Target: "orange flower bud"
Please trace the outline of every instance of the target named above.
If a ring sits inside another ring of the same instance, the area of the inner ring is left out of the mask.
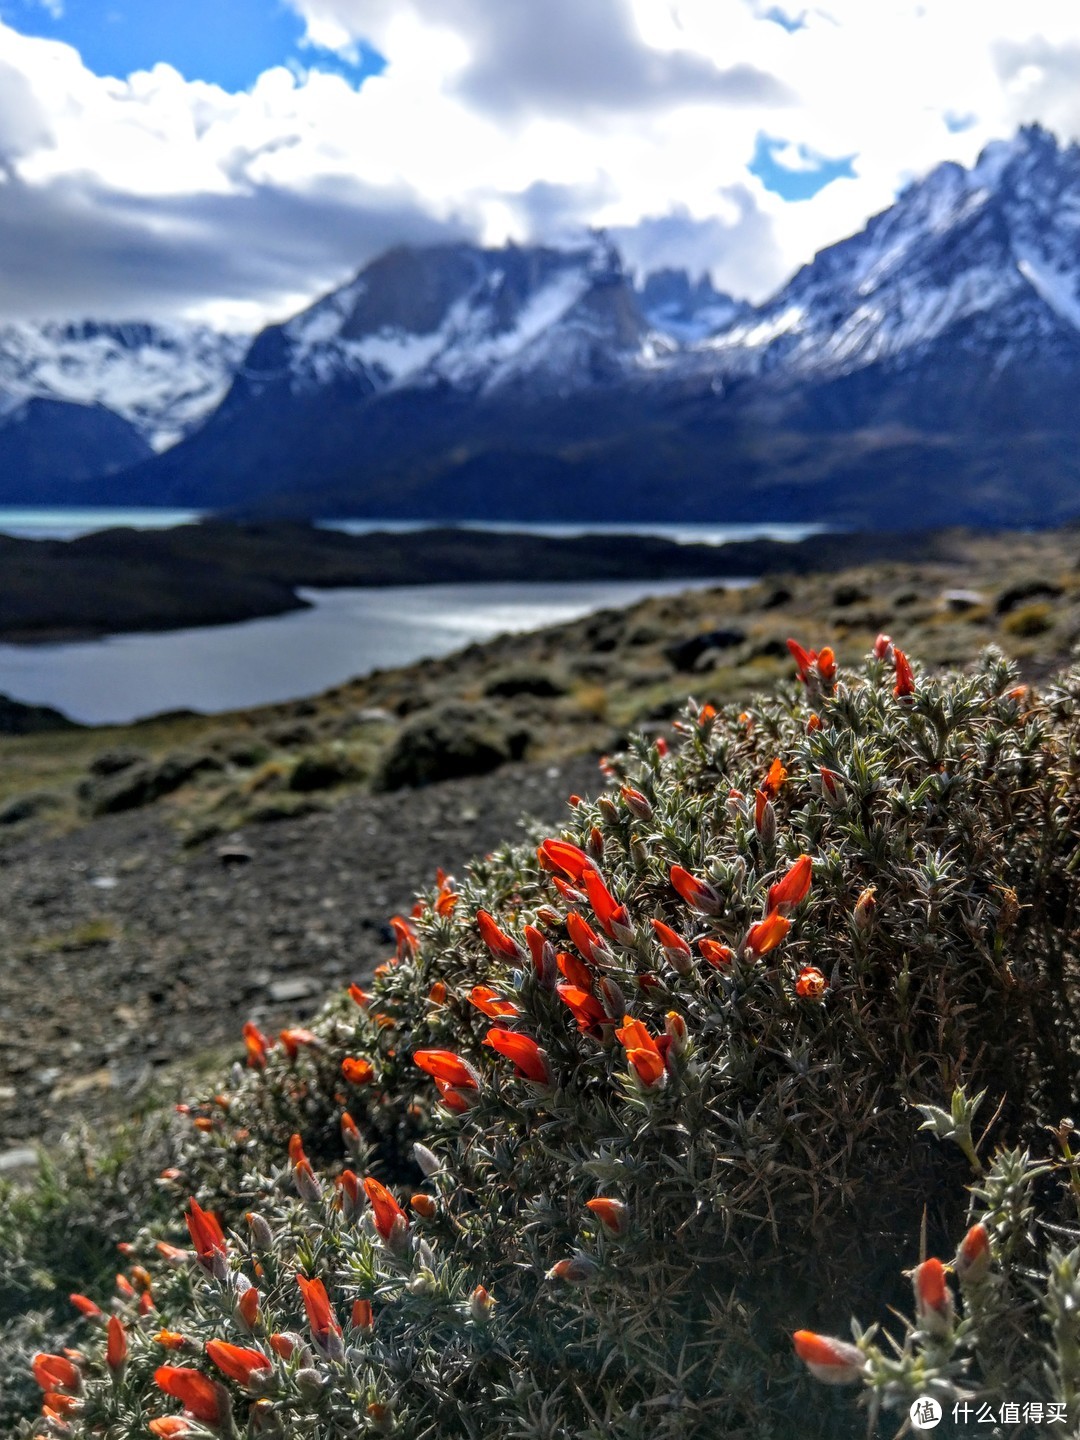
[[[863,889],[858,898],[854,907],[853,916],[857,929],[864,931],[868,929],[873,921],[877,907],[875,896],[875,886],[871,885]]]
[[[551,1085],[552,1077],[545,1053],[532,1037],[494,1027],[489,1029],[483,1043],[512,1061],[519,1076],[543,1085]]]
[[[162,1366],[155,1371],[154,1380],[160,1391],[183,1402],[185,1410],[192,1418],[212,1427],[219,1426],[227,1414],[228,1398],[222,1387],[194,1369],[183,1367]]]
[[[985,1225],[981,1222],[970,1227],[960,1245],[952,1267],[963,1285],[976,1284],[987,1274],[991,1264],[991,1256],[989,1234]]]
[[[370,1333],[374,1327],[372,1302],[367,1299],[358,1299],[353,1302],[350,1320],[353,1328],[365,1334]]]
[[[495,990],[487,986],[475,986],[470,993],[470,1002],[485,1015],[496,1020],[508,1016],[517,1016],[521,1013],[518,1006],[511,1001],[501,998]]]
[[[614,1198],[600,1197],[586,1202],[586,1206],[600,1221],[606,1231],[612,1236],[620,1237],[627,1233],[629,1226],[629,1210],[624,1202]]]
[[[782,879],[770,888],[766,907],[768,912],[778,911],[782,914],[787,914],[805,899],[810,889],[812,878],[812,857],[803,853],[793,864]]]
[[[915,689],[915,682],[911,666],[905,653],[897,647],[894,652],[895,677],[894,694],[895,698],[902,699],[914,695]]]
[[[128,1344],[127,1335],[123,1324],[118,1316],[112,1315],[108,1321],[107,1332],[106,1365],[116,1374],[124,1368],[128,1352]]]
[[[248,1388],[260,1388],[272,1369],[272,1361],[260,1350],[240,1347],[217,1339],[213,1339],[206,1343],[206,1354],[213,1364],[227,1377]]]
[[[415,1213],[426,1219],[431,1219],[437,1214],[437,1204],[433,1197],[423,1192],[417,1192],[410,1197],[410,1206]]]
[[[88,1297],[79,1293],[73,1293],[68,1296],[70,1301],[83,1316],[93,1319],[100,1319],[104,1317],[104,1313],[99,1306]]]
[[[791,922],[777,912],[772,912],[766,919],[751,926],[746,937],[745,946],[754,955],[760,957],[772,951],[781,943],[789,931]]]
[[[350,997],[359,1008],[366,1008],[370,1003],[372,996],[358,985],[354,983],[348,987],[348,993]]]
[[[734,958],[734,953],[731,948],[710,938],[704,937],[697,941],[699,951],[709,964],[717,968],[721,968],[731,963]]]
[[[352,1057],[346,1057],[342,1062],[341,1070],[346,1080],[351,1084],[358,1086],[369,1084],[374,1076],[374,1067],[371,1062],[365,1059]]]
[[[524,956],[521,946],[498,925],[491,914],[485,910],[479,910],[476,917],[477,926],[484,942],[494,958],[514,964],[520,963]]]
[[[413,1060],[415,1064],[438,1080],[455,1087],[467,1089],[478,1089],[480,1082],[480,1075],[469,1063],[452,1052],[443,1050],[420,1050],[413,1053]]]
[[[681,866],[673,865],[669,873],[670,883],[683,900],[694,909],[706,914],[717,915],[721,908],[721,900],[717,891],[710,885],[694,876]]]
[[[825,647],[819,653],[816,662],[818,674],[825,684],[831,684],[837,674],[837,667],[835,655],[831,647]]]
[[[237,1307],[240,1316],[244,1323],[249,1329],[253,1329],[258,1319],[259,1307],[259,1291],[255,1286],[251,1286],[239,1296]]]
[[[372,1208],[376,1230],[384,1241],[388,1242],[408,1229],[408,1220],[405,1214],[391,1193],[379,1182],[373,1178],[367,1176],[362,1183]]]
[[[847,1384],[857,1382],[865,1372],[866,1358],[854,1344],[806,1330],[799,1330],[793,1336],[796,1353],[816,1379],[828,1384]]]
[[[915,1294],[917,1318],[921,1327],[927,1332],[938,1335],[945,1335],[953,1326],[953,1300],[945,1278],[945,1268],[939,1259],[931,1257],[917,1266],[912,1275]]]

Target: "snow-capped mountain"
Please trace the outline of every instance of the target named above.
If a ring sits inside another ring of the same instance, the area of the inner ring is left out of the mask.
[[[752,308],[681,272],[663,271],[634,282],[603,235],[567,247],[446,245],[396,248],[367,266],[353,281],[252,341],[221,404],[174,448],[106,482],[101,499],[307,514],[526,519],[830,519],[850,524],[1037,523],[1080,513],[1080,508],[1080,159],[1080,147],[1061,147],[1045,130],[1028,126],[1011,140],[990,145],[970,170],[949,162],[913,184],[857,234],[822,251],[768,302]]]
[[[970,171],[953,162],[940,165],[924,179],[909,186],[890,209],[872,218],[862,232],[823,251],[766,304],[699,347],[699,359],[729,376],[778,374],[789,380],[823,381],[873,366],[911,370],[944,346],[957,351],[953,358],[988,357],[998,374],[1015,364],[1077,364],[1080,341],[1080,146],[1059,147],[1053,136],[1038,126],[1024,127],[1013,140],[991,143]]]
[[[569,249],[512,246],[490,251],[464,243],[421,248],[398,247],[373,262],[353,280],[284,324],[262,331],[240,366],[229,407],[283,387],[296,396],[341,386],[371,394],[392,389],[446,387],[472,395],[489,395],[521,383],[567,391],[593,382],[601,372],[610,379],[622,374],[638,347],[645,328],[616,250],[600,236],[587,245]]]
[[[103,406],[131,424],[156,451],[163,450],[190,432],[221,402],[251,337],[218,333],[201,325],[82,322],[72,323],[9,322],[0,326],[0,422],[31,398],[84,406]]]

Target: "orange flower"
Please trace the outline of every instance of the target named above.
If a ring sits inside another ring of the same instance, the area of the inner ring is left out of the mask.
[[[407,956],[411,957],[415,955],[417,946],[417,932],[415,927],[410,921],[399,915],[391,916],[389,923],[395,937],[396,945],[396,959],[400,961]]]
[[[617,903],[597,870],[591,869],[584,872],[584,881],[589,902],[602,928],[609,937],[628,943],[633,941],[633,933],[629,913],[625,906]]]
[[[834,651],[829,647],[824,647],[817,656],[817,670],[822,681],[828,684],[834,680],[837,672],[837,666]]]
[[[370,1003],[372,996],[358,985],[354,983],[348,987],[348,993],[351,999],[361,1008],[366,1008]]]
[[[452,1052],[444,1050],[421,1050],[413,1053],[414,1063],[437,1080],[458,1088],[479,1089],[480,1077],[477,1071],[467,1062]]]
[[[350,1317],[352,1327],[365,1333],[370,1332],[373,1328],[373,1311],[371,1301],[367,1299],[356,1299],[353,1304]]]
[[[859,1380],[865,1371],[866,1359],[862,1352],[853,1344],[807,1330],[799,1330],[793,1336],[796,1353],[816,1379],[828,1384],[848,1384]]]
[[[795,640],[789,638],[786,643],[788,649],[796,663],[798,680],[805,683],[810,676],[818,657],[814,650],[807,651]]]
[[[451,1113],[460,1114],[465,1113],[471,1108],[474,1101],[467,1097],[476,1097],[478,1092],[474,1090],[463,1091],[436,1077],[435,1083],[440,1095],[442,1102]]]
[[[911,666],[905,653],[897,647],[894,652],[895,675],[894,696],[898,698],[904,698],[913,695],[915,691],[915,682]]]
[[[654,919],[651,922],[653,931],[660,943],[666,959],[678,973],[686,975],[689,971],[692,961],[692,952],[688,942],[664,922]]]
[[[112,1315],[108,1321],[107,1334],[106,1363],[110,1370],[117,1372],[121,1370],[125,1364],[128,1352],[128,1344],[127,1335],[122,1322],[118,1316]]]
[[[593,975],[582,959],[568,952],[558,952],[556,959],[559,972],[573,985],[586,990],[592,990]]]
[[[317,1343],[325,1350],[332,1335],[341,1335],[341,1329],[329,1301],[323,1282],[319,1279],[310,1280],[298,1273],[296,1277],[301,1294],[310,1330]],[[273,1347],[273,1336],[270,1343]]]
[[[300,1047],[317,1043],[317,1037],[309,1030],[302,1027],[293,1027],[282,1030],[278,1035],[290,1061],[294,1061],[297,1057]]]
[[[180,1333],[166,1329],[162,1329],[153,1336],[154,1341],[169,1350],[178,1350],[185,1347],[188,1343],[186,1337]]]
[[[807,734],[811,734],[822,729],[822,722],[819,715],[812,712],[809,716],[806,723],[806,730]],[[802,1332],[806,1334],[811,1332]]]
[[[606,1231],[613,1236],[623,1236],[629,1228],[629,1210],[625,1203],[617,1199],[601,1197],[587,1201],[586,1206],[600,1220]]]
[[[825,976],[817,967],[808,966],[801,969],[796,980],[795,989],[797,996],[819,1000],[823,995],[828,983]]]
[[[599,1002],[589,989],[569,984],[561,983],[556,986],[556,993],[571,1011],[582,1033],[600,1035],[602,1026],[607,1022],[607,1017]]]
[[[340,1130],[343,1142],[351,1150],[355,1150],[360,1146],[362,1138],[358,1126],[348,1110],[342,1112],[340,1119]]]
[[[776,948],[783,940],[789,931],[791,922],[777,912],[773,912],[762,921],[751,926],[746,936],[745,945],[755,956],[762,956]]]
[[[890,658],[893,648],[891,637],[883,633],[879,633],[872,648],[872,652],[876,659],[886,661]]]
[[[961,1243],[953,1264],[953,1268],[963,1285],[976,1283],[984,1277],[991,1264],[991,1255],[988,1230],[981,1221],[970,1228]]]
[[[253,1329],[257,1321],[259,1310],[259,1291],[255,1286],[251,1286],[240,1295],[237,1304],[238,1311],[243,1321],[249,1329]]]
[[[219,1385],[192,1368],[164,1366],[155,1371],[154,1380],[159,1389],[171,1397],[181,1401],[187,1414],[195,1419],[213,1427],[219,1425],[225,1419],[227,1398]]]
[[[258,1388],[272,1368],[271,1360],[261,1350],[240,1347],[217,1339],[213,1339],[206,1343],[206,1353],[211,1362],[228,1378],[243,1386]]]
[[[99,1306],[88,1297],[79,1293],[73,1293],[69,1295],[70,1302],[83,1316],[93,1319],[101,1319],[104,1313]]]
[[[295,1351],[299,1338],[291,1333],[274,1333],[269,1336],[268,1343],[276,1355],[285,1360],[290,1359]]]
[[[243,1027],[243,1036],[247,1052],[247,1063],[250,1068],[264,1069],[267,1062],[268,1037],[253,1023],[249,1021]]]
[[[215,1215],[202,1209],[193,1197],[189,1201],[189,1209],[185,1216],[187,1227],[199,1261],[205,1266],[212,1266],[216,1254],[225,1255],[227,1247],[222,1229]]]
[[[912,1275],[915,1294],[917,1318],[921,1327],[928,1332],[942,1336],[951,1329],[953,1320],[953,1302],[951,1293],[946,1283],[944,1266],[939,1259],[932,1257],[917,1266]]]
[[[610,952],[599,936],[577,911],[571,910],[566,916],[566,927],[571,940],[588,962],[599,965],[603,964],[612,958]]]
[[[550,1279],[558,1279],[571,1284],[585,1284],[597,1273],[599,1266],[585,1255],[579,1255],[572,1258],[566,1258],[559,1261],[547,1272],[545,1278]]]
[[[698,940],[698,948],[701,954],[711,966],[720,968],[731,963],[734,958],[733,949],[708,937]]]
[[[375,1179],[368,1177],[363,1182],[363,1187],[373,1210],[375,1227],[384,1241],[390,1241],[396,1231],[400,1233],[408,1228],[408,1220],[404,1212],[389,1191]]]
[[[507,1016],[517,1016],[521,1013],[516,1004],[500,997],[493,988],[485,986],[475,986],[470,993],[470,1001],[482,1013],[490,1018],[497,1019]]]
[[[423,1192],[419,1192],[410,1196],[410,1208],[417,1214],[426,1219],[432,1219],[437,1212],[437,1206],[433,1197]]]
[[[670,883],[683,900],[694,909],[706,914],[715,915],[719,913],[721,906],[720,896],[712,886],[696,877],[679,865],[672,865],[669,873]]]
[[[761,786],[761,790],[765,792],[767,798],[773,799],[777,797],[787,778],[788,773],[778,756],[773,761]]]
[[[431,986],[428,993],[428,1002],[435,1006],[440,1006],[445,1003],[447,996],[447,988],[444,982],[440,981],[436,981]]]
[[[794,863],[780,881],[771,886],[768,896],[767,912],[778,911],[782,914],[788,913],[804,900],[810,889],[812,877],[812,857],[803,853]]]
[[[517,964],[524,958],[520,945],[498,925],[491,914],[485,910],[479,910],[476,916],[477,926],[484,942],[494,958]]]
[[[81,1386],[81,1372],[69,1359],[62,1355],[39,1352],[32,1357],[31,1368],[33,1377],[43,1391],[55,1390],[77,1392]]]
[[[148,1424],[149,1432],[158,1437],[166,1437],[166,1440],[175,1440],[175,1437],[183,1437],[192,1433],[193,1427],[189,1421],[180,1416],[166,1416],[151,1419]]]
[[[497,1027],[489,1029],[483,1043],[513,1062],[519,1075],[540,1084],[551,1085],[552,1079],[545,1053],[531,1037]]]
[[[371,1062],[365,1059],[350,1057],[346,1057],[342,1062],[341,1070],[348,1083],[359,1086],[369,1084],[374,1076],[374,1068]]]
[[[551,870],[560,871],[574,881],[580,881],[585,870],[594,864],[589,856],[577,846],[567,841],[547,839],[537,848],[542,867]]]
[[[641,1022],[627,1015],[621,1028],[614,1032],[625,1048],[628,1061],[646,1088],[654,1088],[664,1079],[666,1072],[664,1057],[656,1042]]]

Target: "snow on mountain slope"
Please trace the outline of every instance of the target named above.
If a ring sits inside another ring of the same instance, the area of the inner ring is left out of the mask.
[[[846,374],[877,362],[912,365],[935,344],[962,335],[965,348],[995,354],[998,361],[1080,343],[1080,147],[1060,148],[1050,134],[1034,125],[1021,130],[1013,140],[992,143],[971,170],[946,162],[902,193],[893,206],[870,220],[863,231],[821,252],[769,302],[716,337],[693,347],[699,360],[731,374],[817,379]]]
[[[135,426],[156,450],[163,450],[194,429],[220,402],[249,341],[248,337],[217,333],[202,326],[98,323],[89,321],[68,324],[15,322],[0,325],[0,418],[30,399],[56,400],[85,406],[102,405]]]

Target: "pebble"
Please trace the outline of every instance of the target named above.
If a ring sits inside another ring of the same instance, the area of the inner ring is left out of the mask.
[[[37,1150],[27,1147],[17,1147],[0,1152],[0,1173],[7,1173],[22,1169],[36,1168],[39,1164],[39,1155]]]
[[[272,981],[267,987],[268,996],[273,1003],[286,1003],[309,998],[319,993],[321,988],[317,980],[307,976],[294,976]]]

